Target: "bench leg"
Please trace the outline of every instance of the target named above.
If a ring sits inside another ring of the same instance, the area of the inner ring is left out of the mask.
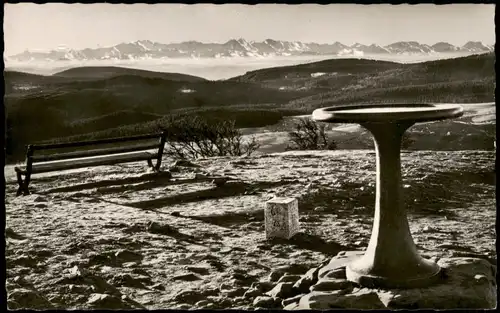
[[[27,174],[26,174],[23,186],[23,195],[28,195],[30,194],[29,189],[30,178],[31,174],[29,173]]]
[[[16,196],[22,195],[21,194],[24,188],[24,183],[22,179],[22,174],[18,172],[15,174],[17,174],[17,178],[18,184],[19,185],[18,189],[16,193]]]
[[[16,196],[18,196],[22,194],[24,195],[28,195],[30,194],[29,190],[30,176],[32,175],[26,174],[25,177],[24,181],[23,181],[21,173],[17,173],[17,178],[19,186],[17,192],[16,191]]]
[[[162,132],[162,134],[160,139],[160,143],[159,147],[157,160],[155,168],[155,171],[160,172],[160,168],[162,161],[162,157],[164,152],[166,140],[167,133],[164,129]]]
[[[160,172],[160,170],[161,162],[157,161],[157,163],[155,167],[154,168],[156,172]]]
[[[162,161],[162,156],[160,155],[157,160],[155,167],[155,171],[157,172],[160,172],[160,169]]]
[[[156,167],[155,165],[154,167],[153,163],[151,159],[148,159],[147,162],[148,162],[148,166],[152,168],[155,172],[159,172],[160,171],[159,166],[160,164],[157,163]]]

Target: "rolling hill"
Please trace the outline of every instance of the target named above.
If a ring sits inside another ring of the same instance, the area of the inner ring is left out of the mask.
[[[247,72],[246,74],[229,79],[232,81],[249,82],[254,82],[285,81],[301,79],[309,79],[326,75],[329,77],[333,75],[359,75],[399,68],[403,65],[395,62],[383,61],[378,61],[363,59],[358,59],[350,58],[348,59],[334,59],[305,64],[269,68]],[[320,74],[316,76],[312,74]]]
[[[249,72],[244,75],[221,81],[208,81],[202,78],[182,74],[162,73],[115,67],[82,67],[63,71],[51,76],[44,76],[8,71],[4,73],[6,88],[5,99],[8,151],[8,157],[20,158],[24,152],[24,144],[50,140],[62,140],[66,137],[85,139],[107,136],[149,132],[162,125],[162,116],[171,114],[198,115],[209,118],[235,119],[237,127],[260,127],[277,123],[283,116],[310,114],[313,109],[329,105],[369,102],[445,102],[468,103],[494,101],[496,79],[494,67],[495,55],[491,53],[452,59],[411,64],[359,59],[336,59],[298,65],[263,69]]]
[[[203,82],[208,80],[195,76],[183,74],[158,72],[127,68],[119,67],[97,67],[89,66],[87,67],[78,67],[65,70],[56,73],[52,75],[41,75],[8,70],[4,71],[5,87],[7,92],[6,95],[16,95],[20,96],[40,91],[46,93],[53,89],[67,88],[76,83],[86,82],[91,84],[83,86],[81,84],[77,85],[84,88],[93,84],[89,83],[114,79],[117,83],[121,80],[131,79],[131,83],[137,83],[143,81],[154,81],[163,80],[177,82]]]
[[[309,111],[319,107],[341,104],[368,102],[405,102],[409,101],[426,102],[483,102],[494,101],[494,94],[496,79],[494,68],[496,56],[492,53],[460,58],[408,64],[358,59],[330,60],[295,66],[268,69],[246,73],[231,80],[259,83],[280,90],[314,90],[312,95],[295,99],[287,103],[284,107]]]
[[[190,75],[175,73],[158,72],[128,68],[118,67],[108,67],[87,66],[83,67],[79,67],[68,69],[54,74],[51,76],[75,79],[108,79],[123,75],[147,78],[157,78],[174,81],[195,82],[206,81],[206,79]]]

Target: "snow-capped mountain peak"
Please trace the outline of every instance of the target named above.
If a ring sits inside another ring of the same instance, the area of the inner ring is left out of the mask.
[[[223,44],[213,43],[204,43],[196,41],[189,41],[178,43],[163,44],[149,40],[141,40],[126,42],[110,47],[87,48],[80,50],[71,49],[65,46],[60,46],[51,51],[44,51],[26,50],[19,54],[9,57],[10,60],[24,62],[40,60],[50,60],[54,61],[63,60],[89,60],[122,59],[189,58],[207,58],[250,57],[282,56],[303,55],[350,55],[393,54],[399,55],[416,54],[430,54],[454,52],[459,53],[482,53],[495,50],[493,46],[474,41],[470,41],[460,47],[444,42],[439,42],[431,46],[414,41],[400,41],[384,46],[373,44],[368,45],[357,43],[349,46],[337,41],[330,44],[320,44],[312,42],[306,43],[298,41],[281,41],[268,38],[263,41],[248,41],[243,38],[229,40]]]
[[[352,45],[351,48],[356,48],[354,49],[359,48],[363,48],[367,46],[360,43],[356,43]]]
[[[421,44],[415,41],[401,41],[385,46],[384,48],[388,50],[389,52],[397,54],[425,54],[434,53],[434,52],[430,46],[425,44]]]
[[[463,50],[465,50],[473,52],[482,52],[490,50],[489,48],[482,43],[478,41],[470,41],[460,48]]]

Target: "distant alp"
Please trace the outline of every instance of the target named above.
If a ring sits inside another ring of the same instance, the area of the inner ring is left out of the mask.
[[[415,41],[410,41],[406,42],[397,42],[389,45],[385,47],[385,48],[389,50],[390,53],[397,54],[428,54],[434,52],[435,52],[429,45],[421,44]]]
[[[349,47],[339,42],[335,42],[331,44],[324,44],[282,41],[267,39],[262,42],[247,41],[243,39],[232,39],[225,43],[205,43],[194,41],[190,41],[178,43],[165,44],[144,40],[126,43],[122,43],[112,47],[108,47],[92,49],[88,48],[80,50],[66,49],[59,49],[46,52],[36,52],[28,51],[8,57],[6,61],[12,60],[21,62],[38,61],[53,61],[76,60],[84,61],[91,60],[127,60],[185,58],[220,58],[288,56],[313,55],[359,56],[363,55],[384,54],[408,55],[421,54],[452,53],[483,53],[493,51],[493,46],[487,46],[479,42],[470,41],[460,48],[445,42],[440,42],[431,46],[413,41],[400,41],[383,47],[375,44],[367,45],[357,43]]]

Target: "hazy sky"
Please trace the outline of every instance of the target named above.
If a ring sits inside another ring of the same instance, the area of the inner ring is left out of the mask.
[[[417,41],[428,44],[445,41],[455,45],[462,45],[471,40],[491,44],[495,42],[494,9],[493,4],[409,5],[371,5],[339,4],[321,5],[309,4],[301,5],[267,4],[252,5],[230,4],[219,5],[205,4],[188,5],[180,4],[65,4],[61,3],[39,4],[4,4],[4,32],[5,54],[10,55],[26,50],[49,50],[63,45],[73,49],[92,48],[145,39],[165,43],[193,40],[205,42],[225,42],[231,38],[261,41],[269,38],[279,40],[327,43],[338,41],[349,45],[359,42],[365,44],[375,43],[384,45],[399,41]]]

